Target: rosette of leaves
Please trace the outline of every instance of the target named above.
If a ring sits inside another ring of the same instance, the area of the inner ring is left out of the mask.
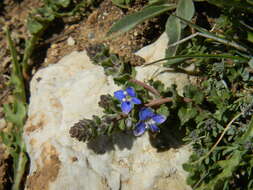
[[[94,64],[101,65],[104,69],[105,74],[109,76],[110,74],[113,78],[115,83],[119,85],[125,85],[126,82],[135,76],[135,72],[134,68],[130,65],[130,63],[125,61],[123,57],[119,57],[117,54],[111,53],[110,54],[109,48],[102,44],[96,44],[91,46],[86,49],[89,57],[90,57]]]

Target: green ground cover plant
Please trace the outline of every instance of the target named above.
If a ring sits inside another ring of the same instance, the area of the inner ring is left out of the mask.
[[[253,189],[252,177],[253,157],[253,55],[252,49],[253,35],[253,24],[252,17],[253,5],[252,0],[233,0],[228,3],[221,0],[196,1],[188,0],[182,0],[170,2],[162,0],[150,0],[142,10],[126,17],[116,23],[107,35],[120,35],[146,20],[164,13],[171,12],[164,29],[170,40],[166,51],[166,58],[143,66],[147,66],[165,61],[161,66],[168,68],[167,72],[181,72],[198,77],[197,83],[185,85],[183,95],[179,95],[175,85],[165,89],[163,82],[151,80],[146,83],[135,80],[135,68],[121,57],[111,53],[105,46],[101,46],[99,53],[91,57],[94,63],[104,67],[105,74],[112,76],[116,84],[121,86],[122,90],[116,91],[113,96],[108,94],[102,95],[99,104],[104,110],[103,117],[94,116],[92,120],[84,118],[70,129],[70,136],[81,141],[89,141],[101,135],[113,135],[119,131],[130,132],[135,136],[140,136],[145,132],[150,134],[155,140],[159,139],[162,133],[166,133],[165,129],[171,127],[179,129],[183,135],[184,143],[192,146],[193,152],[188,163],[184,164],[184,169],[189,172],[188,183],[196,190],[210,190]],[[4,107],[6,120],[12,123],[13,127],[9,131],[1,132],[1,137],[13,159],[13,190],[22,188],[23,177],[28,161],[22,136],[23,128],[27,115],[27,93],[24,85],[29,81],[31,66],[29,60],[41,36],[56,18],[73,15],[93,4],[93,1],[81,1],[73,5],[74,1],[68,0],[60,0],[56,1],[44,0],[44,6],[34,11],[29,17],[27,26],[30,36],[26,43],[24,52],[20,59],[11,38],[10,32],[6,28],[6,33],[12,58],[12,71],[10,84],[13,88],[13,103]],[[218,11],[210,29],[205,25],[198,25],[193,21],[198,19],[197,10],[199,3],[212,3]],[[125,9],[129,7],[133,1],[112,0],[112,2]],[[184,68],[194,65],[194,70],[189,71]]]
[[[155,136],[164,132],[163,128],[175,126],[184,133],[184,142],[191,145],[193,152],[188,163],[184,163],[184,169],[189,172],[188,183],[194,190],[212,190],[253,189],[252,177],[253,155],[253,138],[253,81],[252,36],[252,13],[253,7],[251,1],[232,1],[228,4],[224,1],[187,1],[179,0],[175,5],[164,1],[152,1],[140,11],[126,17],[114,24],[108,34],[111,35],[115,33],[121,34],[131,29],[145,20],[168,11],[174,10],[169,17],[166,26],[166,32],[170,40],[166,52],[166,58],[143,66],[147,66],[163,61],[167,61],[161,65],[168,68],[168,72],[184,72],[198,77],[198,82],[185,86],[183,96],[178,94],[174,85],[166,89],[160,81],[150,81],[145,84],[134,79],[134,67],[123,65],[120,58],[105,51],[94,57],[94,62],[104,67],[106,74],[113,76],[116,83],[122,85],[122,90],[120,95],[115,92],[114,97],[110,95],[101,96],[100,106],[104,109],[104,114],[101,118],[96,116],[91,120],[84,119],[72,127],[70,131],[71,136],[83,141],[87,141],[99,135],[111,135],[120,130],[127,131],[133,131],[133,135],[138,136],[146,131]],[[196,6],[203,2],[210,6],[214,4],[218,12],[210,29],[205,25],[198,25],[190,20],[199,18],[194,14]],[[194,71],[188,71],[184,68],[194,64]],[[127,89],[132,87],[136,92],[133,96]],[[154,119],[154,114],[164,117],[159,120]],[[145,112],[147,117],[143,117],[143,109],[151,109]],[[136,96],[141,102],[133,100]],[[129,107],[124,107],[127,100]]]

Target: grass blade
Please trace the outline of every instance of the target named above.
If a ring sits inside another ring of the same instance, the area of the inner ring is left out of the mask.
[[[126,16],[114,24],[111,28],[107,34],[107,36],[108,36],[114,33],[118,33],[116,34],[119,35],[123,33],[128,31],[136,26],[136,25],[141,23],[147,19],[154,17],[170,10],[172,10],[176,8],[176,5],[172,4],[167,4],[165,5],[151,6],[144,9],[136,13]]]
[[[197,25],[192,23],[189,21],[183,18],[176,15],[172,15],[178,18],[183,22],[193,28],[200,32],[200,35],[204,36],[204,37],[212,39],[221,43],[235,48],[241,51],[243,51],[249,53],[249,50],[245,47],[241,45],[234,41],[229,40],[216,35]]]
[[[208,54],[199,54],[197,55],[182,55],[176,56],[160,59],[150,63],[145,64],[144,67],[158,63],[163,61],[177,59],[185,59],[183,60],[194,58],[212,58],[225,59],[229,59],[241,61],[249,61],[249,59],[243,57],[237,56],[232,56],[225,54],[214,55]],[[165,64],[165,66],[170,66],[173,64]]]

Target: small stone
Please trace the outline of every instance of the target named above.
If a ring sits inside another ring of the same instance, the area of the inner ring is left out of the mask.
[[[75,44],[75,40],[70,36],[67,40],[67,44],[70,46],[74,46]]]

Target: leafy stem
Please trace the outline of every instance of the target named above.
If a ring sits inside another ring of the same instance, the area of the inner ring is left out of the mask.
[[[224,136],[225,134],[236,119],[237,119],[242,115],[243,115],[244,112],[242,112],[233,117],[231,121],[230,121],[224,129],[218,140],[216,142],[206,154],[198,160],[195,162],[200,162],[207,158],[215,149],[218,145]]]

